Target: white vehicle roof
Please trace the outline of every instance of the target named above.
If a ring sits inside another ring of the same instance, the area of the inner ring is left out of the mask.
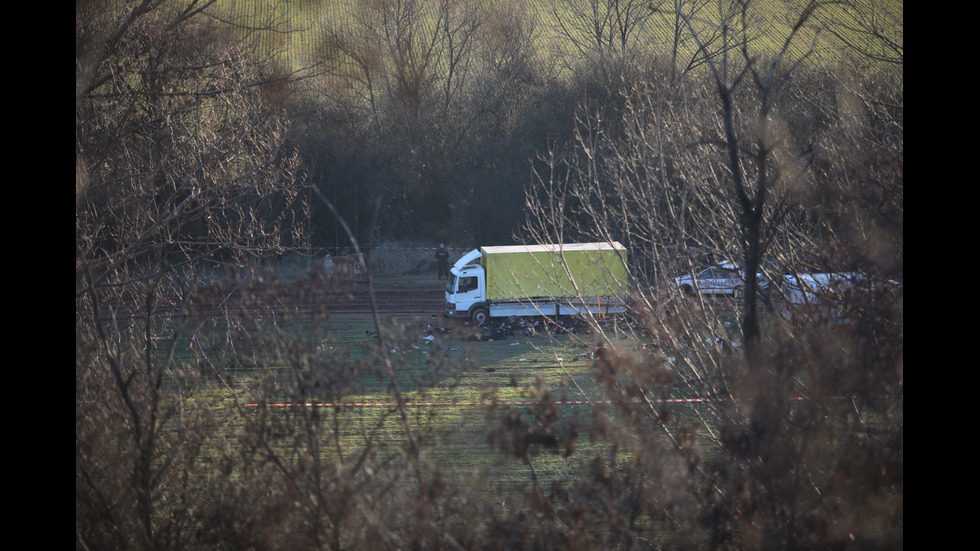
[[[597,243],[582,243],[548,244],[516,245],[502,246],[487,246],[483,247],[487,254],[518,253],[555,252],[566,251],[574,252],[579,251],[612,250],[625,250],[624,246],[617,242],[610,243],[606,242],[599,242]]]
[[[789,300],[795,303],[802,303],[808,300],[808,296],[817,293],[821,293],[834,286],[844,287],[864,281],[865,277],[858,273],[849,272],[845,273],[804,273],[793,275],[784,275],[782,283],[783,290]]]
[[[795,286],[802,282],[803,284],[811,286],[827,286],[832,284],[855,283],[860,282],[864,280],[864,276],[858,273],[850,272],[844,272],[840,273],[803,273],[795,275],[783,275],[784,283]]]

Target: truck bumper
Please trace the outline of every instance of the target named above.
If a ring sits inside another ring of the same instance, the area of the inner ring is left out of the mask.
[[[455,304],[447,302],[445,306],[445,316],[450,318],[461,317],[468,317],[470,312],[466,311],[457,311]]]

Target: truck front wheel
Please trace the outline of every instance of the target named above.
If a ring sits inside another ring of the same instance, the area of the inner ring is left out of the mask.
[[[472,313],[471,318],[472,322],[476,323],[477,325],[482,326],[487,322],[489,318],[489,314],[487,309],[483,308],[476,308]]]

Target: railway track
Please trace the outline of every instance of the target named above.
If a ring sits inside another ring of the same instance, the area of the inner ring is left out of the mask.
[[[306,319],[336,315],[372,315],[375,303],[379,313],[386,316],[420,316],[441,315],[444,307],[444,292],[439,285],[426,286],[385,283],[374,286],[374,301],[368,283],[359,281],[302,279],[292,281],[254,282],[220,285],[198,290],[185,296],[172,295],[154,304],[153,315],[158,318],[202,320],[216,316],[248,317],[261,316],[287,317],[291,319]],[[145,319],[145,304],[140,303],[138,309],[122,308],[108,308],[103,304],[101,311],[105,320]]]

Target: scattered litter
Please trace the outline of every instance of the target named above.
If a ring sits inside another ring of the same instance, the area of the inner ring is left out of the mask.
[[[737,343],[733,341],[729,342],[723,339],[719,338],[709,338],[705,339],[705,343],[711,346],[715,346],[721,349],[725,349],[726,347],[731,346],[735,348],[740,348],[741,346]]]

